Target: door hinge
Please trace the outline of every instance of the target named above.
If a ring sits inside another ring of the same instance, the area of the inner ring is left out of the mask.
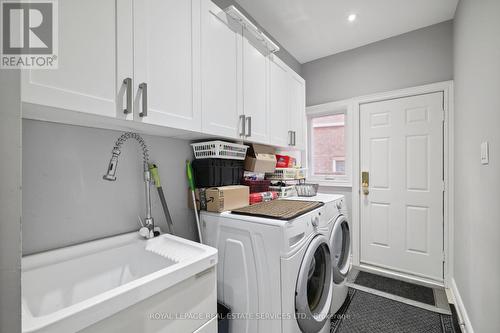
[[[442,111],[442,121],[445,122],[446,117],[446,113],[444,109]]]
[[[442,192],[445,192],[446,190],[446,184],[444,180],[443,180],[441,184],[442,186]]]
[[[443,250],[442,257],[442,261],[445,262],[446,262],[446,254]]]

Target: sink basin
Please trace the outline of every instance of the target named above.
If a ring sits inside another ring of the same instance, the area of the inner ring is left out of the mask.
[[[143,240],[135,232],[24,257],[22,261],[22,288],[23,332],[68,332],[77,331],[94,324],[210,268],[217,264],[217,250],[213,248],[181,238],[167,234],[148,240]]]

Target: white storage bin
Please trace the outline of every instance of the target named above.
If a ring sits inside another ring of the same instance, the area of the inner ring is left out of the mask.
[[[274,191],[278,193],[278,197],[280,198],[284,198],[296,196],[297,194],[295,187],[296,186],[270,186],[269,189],[269,191]]]
[[[305,179],[306,169],[302,168],[276,168],[274,173],[266,173],[266,179],[275,180],[296,180]]]
[[[193,148],[194,154],[196,159],[216,158],[227,159],[244,160],[246,156],[246,153],[248,146],[245,145],[216,140],[217,141],[212,141],[196,143],[190,144]]]

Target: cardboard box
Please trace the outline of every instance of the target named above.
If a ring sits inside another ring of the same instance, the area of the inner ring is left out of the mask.
[[[199,188],[195,189],[195,196],[197,208],[197,210],[206,210],[206,199],[205,194],[206,189],[204,188]],[[188,206],[190,209],[194,209],[194,208],[191,191],[188,188]],[[200,198],[200,194],[201,196],[201,201]]]
[[[245,160],[245,170],[256,172],[263,172],[261,173],[269,172],[271,173],[275,171],[276,163],[275,149],[269,146],[258,144],[252,144],[247,151],[247,156]]]
[[[249,187],[241,185],[233,185],[231,186],[227,186],[208,188],[205,193],[206,197],[207,205],[207,211],[214,212],[219,212],[228,211],[234,209],[245,207],[249,205]]]

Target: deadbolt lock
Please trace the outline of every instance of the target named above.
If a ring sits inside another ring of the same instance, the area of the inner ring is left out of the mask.
[[[364,195],[368,195],[369,193],[369,172],[365,171],[364,170],[361,174],[361,178],[362,190]]]

